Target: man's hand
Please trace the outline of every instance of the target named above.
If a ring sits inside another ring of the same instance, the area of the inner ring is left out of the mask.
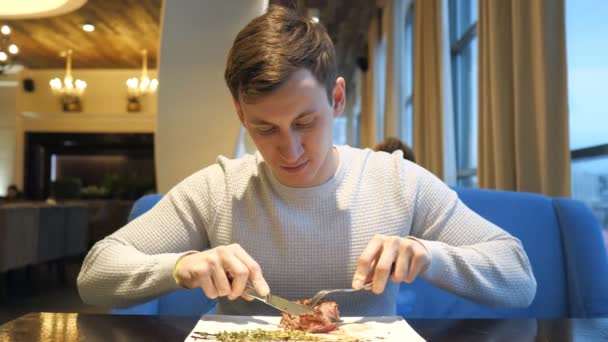
[[[263,276],[259,264],[238,244],[225,245],[201,252],[190,254],[183,257],[178,264],[176,275],[181,285],[187,288],[201,287],[207,297],[213,299],[219,297],[227,296],[231,301],[241,296],[249,301],[253,299],[248,296],[244,295],[245,286],[250,278],[254,288],[260,295],[265,296],[269,294],[269,287]]]
[[[372,291],[377,294],[381,294],[384,291],[389,275],[393,281],[410,283],[414,281],[416,277],[427,269],[431,261],[431,256],[423,244],[414,239],[391,236],[375,235],[369,243],[357,261],[357,269],[354,276],[352,287],[359,290],[369,279],[373,280]]]

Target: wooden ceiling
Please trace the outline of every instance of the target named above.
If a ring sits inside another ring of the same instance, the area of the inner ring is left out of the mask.
[[[19,62],[28,68],[65,68],[65,59],[59,54],[68,49],[73,49],[72,68],[141,68],[141,49],[148,49],[148,66],[155,69],[160,41],[160,20],[162,0],[88,0],[86,4],[76,11],[68,14],[50,18],[4,21],[12,28],[11,41],[20,47]],[[95,25],[95,32],[84,32],[82,26],[86,21]]]
[[[11,40],[20,47],[19,62],[28,68],[65,68],[65,59],[59,54],[68,49],[73,49],[73,68],[139,68],[141,64],[141,49],[148,49],[148,66],[155,69],[160,42],[160,21],[162,0],[88,0],[86,4],[75,12],[51,18],[3,21],[12,27]],[[299,9],[303,11],[307,8],[318,8],[320,12],[320,21],[326,27],[336,46],[339,71],[347,80],[352,78],[357,58],[366,54],[365,47],[367,31],[371,17],[375,12],[375,0],[271,0],[270,3]],[[95,25],[95,31],[90,33],[82,30],[82,26],[86,21]]]

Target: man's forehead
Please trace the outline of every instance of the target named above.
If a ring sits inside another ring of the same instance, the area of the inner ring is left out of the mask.
[[[252,114],[248,115],[246,114],[247,121],[248,121],[253,124],[263,125],[264,124],[273,124],[272,119],[277,117],[275,116],[271,117],[273,118],[266,118],[258,117]],[[295,121],[317,112],[318,111],[312,110],[307,110],[297,114],[292,120]]]
[[[321,92],[326,93],[325,85],[319,82],[307,68],[300,68],[292,73],[286,80],[278,85],[272,90],[266,93],[256,93],[255,97],[248,96],[247,88],[246,86],[239,88],[239,102],[243,104],[257,104],[264,101],[265,99],[274,97],[273,101],[284,98],[299,94],[303,91],[312,91],[316,92],[320,90]]]

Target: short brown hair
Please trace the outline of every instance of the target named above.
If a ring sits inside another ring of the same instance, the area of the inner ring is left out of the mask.
[[[388,137],[382,142],[376,145],[372,150],[378,151],[382,151],[392,153],[395,151],[400,150],[403,152],[403,158],[412,162],[415,162],[415,158],[413,150],[399,139],[394,137]]]
[[[302,68],[308,69],[318,82],[326,88],[329,101],[333,103],[333,88],[337,75],[337,69],[335,55],[335,47],[323,25],[315,22],[310,18],[302,16],[294,11],[277,5],[272,5],[266,13],[254,19],[239,32],[228,55],[225,73],[225,80],[234,98],[246,102],[253,102],[262,96],[270,93],[280,87],[297,71]]]

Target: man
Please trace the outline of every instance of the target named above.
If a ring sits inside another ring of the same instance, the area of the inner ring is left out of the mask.
[[[22,199],[22,194],[19,190],[19,189],[15,184],[11,184],[7,189],[7,194],[5,200],[10,202],[11,201],[18,201]]]
[[[219,299],[218,313],[227,314],[279,314],[262,303],[243,300],[242,295],[248,280],[262,296],[270,292],[293,299],[308,297],[325,288],[361,287],[367,281],[373,281],[372,291],[360,291],[338,299],[342,315],[390,315],[395,313],[395,302],[400,282],[411,282],[418,277],[462,296],[490,305],[527,306],[534,297],[536,285],[528,259],[519,241],[468,209],[448,187],[426,170],[395,155],[332,145],[332,122],[345,109],[345,80],[337,76],[334,47],[323,26],[281,7],[271,7],[266,14],[254,19],[237,35],[228,57],[225,76],[240,121],[250,134],[259,152],[236,160],[219,157],[217,162],[187,178],[175,187],[151,210],[94,246],[85,260],[78,281],[80,294],[86,302],[110,306],[128,306],[180,288],[201,288],[208,297]]]

